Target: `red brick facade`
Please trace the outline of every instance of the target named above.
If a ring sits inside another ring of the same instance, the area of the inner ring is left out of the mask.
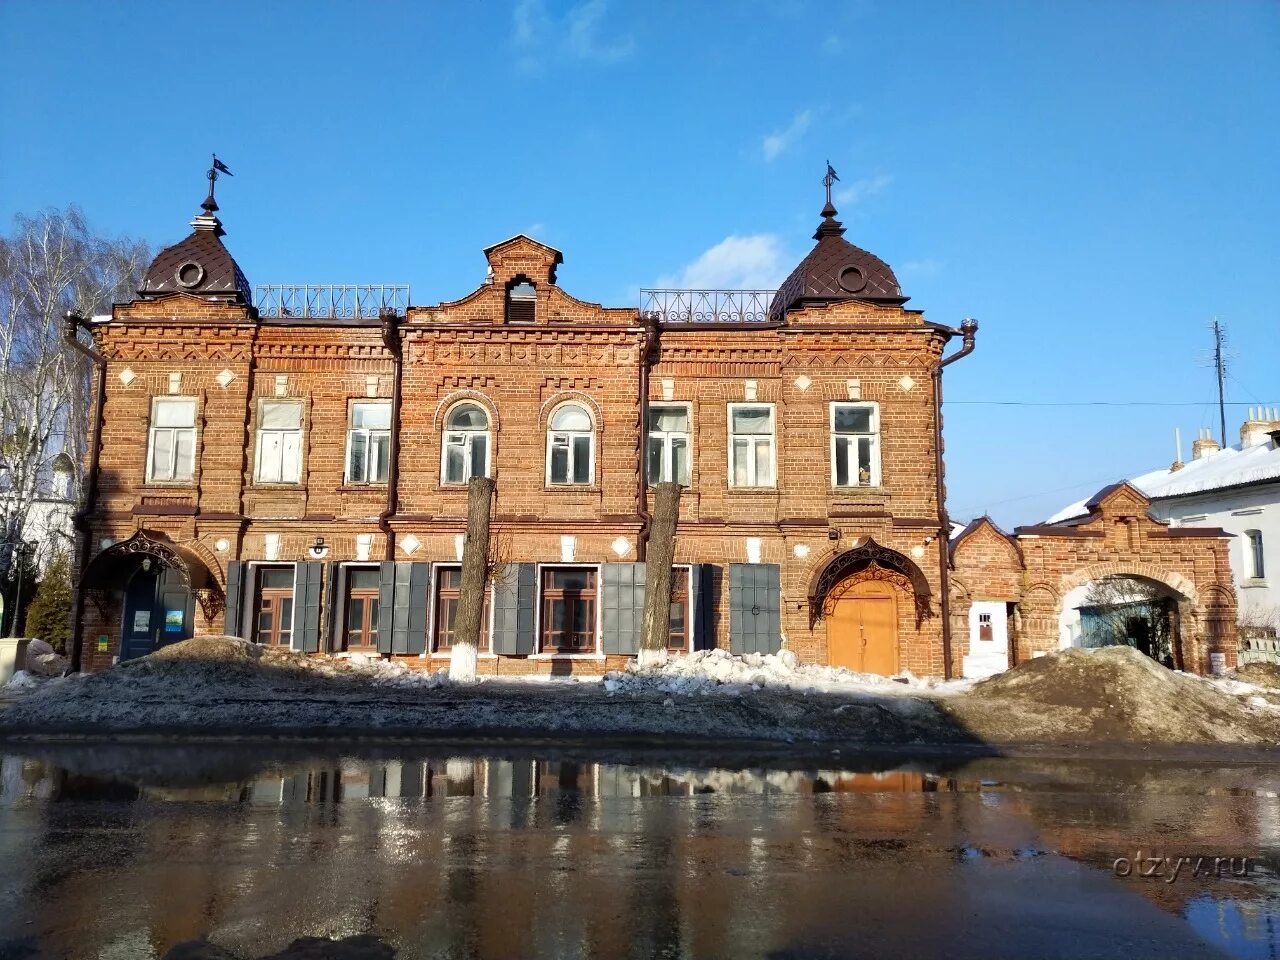
[[[1234,668],[1237,654],[1236,600],[1228,561],[1228,538],[1212,529],[1174,528],[1149,516],[1149,500],[1127,483],[1103,490],[1090,504],[1090,515],[1078,524],[1018,528],[1010,537],[985,518],[970,525],[954,542],[950,608],[955,652],[962,657],[970,633],[969,610],[974,602],[991,601],[1007,604],[1010,610],[1009,651],[1013,664],[1061,648],[1061,616],[1072,591],[1107,577],[1135,578],[1158,584],[1177,599],[1175,658],[1188,672],[1209,672],[1213,666],[1211,654],[1221,654],[1220,667]]]
[[[194,235],[219,282],[215,297],[183,290],[183,244],[161,253],[139,299],[115,307],[109,322],[91,325],[106,369],[96,497],[90,505],[81,637],[84,667],[97,670],[171,636],[254,631],[262,565],[270,563],[324,568],[294,599],[297,630],[308,630],[315,649],[338,651],[347,613],[345,564],[401,564],[416,606],[396,622],[425,652],[414,661],[431,665],[435,598],[428,595],[440,564],[455,564],[465,524],[466,488],[442,480],[445,417],[461,400],[476,403],[488,417],[489,473],[498,485],[491,532],[503,569],[568,562],[597,569],[642,559],[645,530],[646,404],[684,404],[689,414],[689,485],[682,497],[675,562],[697,570],[696,646],[793,650],[804,662],[830,662],[826,618],[837,589],[864,578],[886,579],[896,590],[896,663],[926,676],[958,670],[962,651],[949,643],[945,620],[962,621],[968,598],[986,592],[1025,606],[1017,655],[1050,646],[1046,620],[1069,568],[1112,562],[1130,544],[1084,534],[1017,545],[981,532],[962,541],[951,586],[941,472],[940,388],[944,349],[959,332],[904,308],[888,266],[845,242],[829,208],[814,252],[789,280],[797,300],[752,322],[686,322],[576,300],[556,284],[560,253],[521,235],[487,249],[487,282],[462,299],[379,320],[262,318],[248,301],[243,276],[220,244],[209,245],[217,220],[207,217]],[[345,478],[353,403],[397,397],[398,455],[392,457],[390,482],[354,483]],[[594,649],[572,657],[539,654],[520,595],[510,613],[525,645],[518,654],[481,657],[481,673],[597,672],[624,664],[600,616]],[[748,488],[731,483],[730,405],[768,405],[773,411],[774,482]],[[190,479],[148,480],[154,398],[191,398],[195,403]],[[262,483],[258,433],[264,400],[301,403],[298,481]],[[585,484],[549,483],[549,420],[564,403],[575,403],[590,415],[592,462]],[[873,404],[875,466],[855,485],[835,485],[834,403]],[[1219,542],[1157,534],[1138,519],[1139,540],[1198,585],[1226,568]],[[128,585],[149,556],[166,572],[155,589],[168,597],[150,619],[129,607]],[[874,274],[878,296],[822,295],[821,261],[850,255],[838,283],[852,288]],[[508,316],[508,292],[515,284],[532,284],[535,298],[531,323]],[[1200,588],[1195,612],[1207,626],[1229,602]],[[187,620],[164,606],[180,606],[189,589]],[[748,593],[752,570],[760,572],[760,595]],[[134,627],[151,636],[130,647]]]

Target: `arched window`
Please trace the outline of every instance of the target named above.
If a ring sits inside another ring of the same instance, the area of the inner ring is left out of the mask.
[[[562,485],[586,485],[592,483],[593,473],[594,436],[593,422],[587,410],[580,405],[571,403],[559,407],[551,416],[548,433],[547,480],[549,484]]]
[[[515,283],[507,289],[506,310],[506,322],[511,323],[530,323],[535,321],[536,289],[531,283],[525,281]]]
[[[485,477],[489,475],[489,457],[490,443],[488,414],[478,403],[464,402],[454,406],[446,415],[442,460],[442,482],[448,484],[463,484],[473,477]]]

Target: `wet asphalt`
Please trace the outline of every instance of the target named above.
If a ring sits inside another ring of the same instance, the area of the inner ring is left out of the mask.
[[[932,758],[757,755],[486,745],[480,751],[423,744],[367,742],[342,746],[260,744],[0,745],[0,958],[160,959],[201,939],[243,960],[275,955],[299,937],[365,938],[334,957],[549,957],[983,957],[1272,957],[1280,954],[1280,766],[1267,762],[1224,764],[1167,760]]]

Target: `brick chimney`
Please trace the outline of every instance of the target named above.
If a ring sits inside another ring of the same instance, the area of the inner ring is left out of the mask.
[[[1271,435],[1280,429],[1280,409],[1259,407],[1260,408],[1249,408],[1248,417],[1241,426],[1240,433],[1241,448],[1245,449],[1267,443],[1271,439]]]
[[[1193,461],[1201,459],[1219,451],[1221,447],[1217,440],[1213,439],[1210,428],[1201,428],[1198,438],[1192,443],[1192,455]]]

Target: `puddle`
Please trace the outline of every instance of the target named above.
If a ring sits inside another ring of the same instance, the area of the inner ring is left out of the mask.
[[[15,746],[0,758],[0,957],[162,958],[174,945],[205,937],[241,958],[281,951],[294,937],[371,935],[400,957],[608,956],[612,957],[1079,956],[1273,957],[1280,953],[1280,766],[1118,761],[828,757],[798,762],[783,756],[489,746],[481,753],[401,743],[336,746],[174,745]]]

